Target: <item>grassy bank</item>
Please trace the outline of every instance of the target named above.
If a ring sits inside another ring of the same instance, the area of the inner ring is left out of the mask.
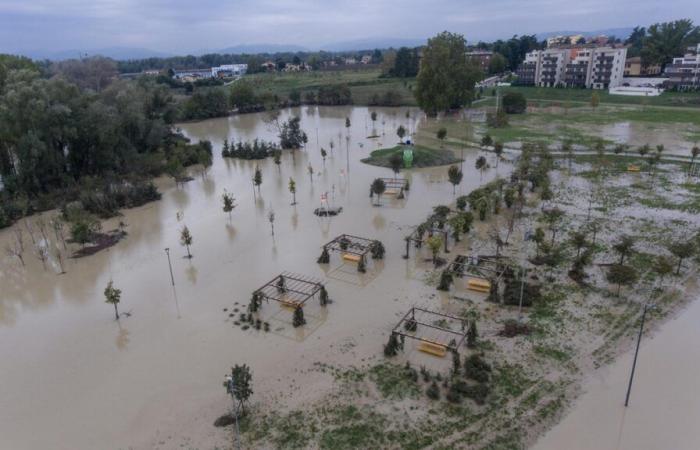
[[[412,147],[413,151],[413,167],[419,168],[428,167],[441,166],[456,163],[460,161],[450,150],[440,149],[435,149],[422,146],[416,145]],[[405,146],[398,145],[392,148],[381,149],[373,151],[368,158],[363,159],[362,162],[368,164],[383,167],[391,167],[390,160],[392,156],[397,154],[401,157]]]

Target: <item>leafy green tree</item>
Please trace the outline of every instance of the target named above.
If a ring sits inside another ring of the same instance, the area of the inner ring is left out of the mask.
[[[277,164],[278,170],[278,172],[281,172],[281,151],[277,150],[273,153],[273,161],[276,166]]]
[[[292,195],[293,198],[292,205],[296,205],[296,200],[295,196],[296,192],[296,184],[293,178],[290,177],[289,180],[288,187],[289,191]]]
[[[587,236],[585,232],[581,231],[573,231],[570,236],[570,241],[572,245],[577,251],[576,255],[577,259],[580,255],[582,249],[588,245]]]
[[[493,53],[489,62],[488,72],[493,75],[502,73],[506,70],[507,61],[504,56],[499,53]]]
[[[451,165],[448,170],[448,178],[449,182],[453,185],[453,194],[455,193],[456,187],[459,183],[460,184],[463,178],[463,174],[458,165]]]
[[[380,203],[381,195],[385,192],[386,188],[386,183],[381,178],[377,178],[372,182],[371,189],[372,194],[377,195],[378,201],[377,205],[381,204]]]
[[[654,261],[652,269],[661,279],[661,283],[663,283],[666,277],[674,272],[674,264],[672,260],[668,257],[664,255],[658,255]]]
[[[638,273],[633,267],[620,264],[615,264],[610,266],[606,277],[608,282],[618,285],[617,286],[616,296],[620,296],[620,290],[622,285],[628,286],[634,284],[638,278]]]
[[[645,65],[660,65],[664,69],[667,64],[671,62],[673,57],[681,56],[685,53],[687,48],[700,42],[700,27],[694,25],[691,19],[681,19],[676,21],[653,24],[647,29],[647,33],[643,40],[643,45],[641,51],[642,60]]]
[[[478,336],[476,321],[472,320],[469,325],[467,332],[467,348],[476,348]]]
[[[325,167],[325,163],[327,155],[327,153],[325,149],[323,148],[321,148],[320,151],[323,161],[324,169]]]
[[[240,365],[236,365],[231,368],[231,375],[232,381],[231,386],[227,385],[227,389],[233,388],[233,391],[228,394],[235,396],[233,397],[240,402],[245,412],[245,406],[252,394],[254,393],[252,387],[252,373],[250,369],[246,364]]]
[[[475,82],[480,78],[480,70],[470,63],[467,57],[466,41],[462,35],[448,32],[443,32],[428,40],[427,46],[423,48],[420,67],[414,92],[419,106],[427,113],[433,116],[439,112],[461,107],[472,100]]]
[[[480,180],[483,179],[483,171],[486,169],[487,165],[487,161],[485,157],[484,156],[480,156],[476,159],[475,163],[475,167],[480,173]]]
[[[294,309],[293,322],[293,327],[296,328],[302,326],[306,324],[306,322],[303,311],[303,308],[299,307],[298,307]]]
[[[678,264],[676,270],[676,274],[678,275],[681,269],[683,260],[694,255],[697,251],[696,244],[691,240],[686,241],[678,241],[670,244],[668,248],[671,253],[678,258]]]
[[[525,112],[527,107],[527,102],[523,94],[518,92],[509,92],[502,96],[502,107],[504,111],[508,114],[520,114]]]
[[[618,241],[612,246],[613,250],[620,256],[619,265],[621,265],[624,263],[624,259],[629,256],[633,253],[636,240],[632,237],[628,235],[622,235]]]
[[[591,94],[590,103],[590,104],[592,108],[596,108],[599,106],[600,102],[600,95],[598,94],[599,93],[595,91]]]
[[[406,47],[401,47],[396,53],[394,64],[393,68],[389,71],[391,76],[405,78],[410,77],[414,77],[418,74],[419,68],[419,60],[418,49],[410,49]]]
[[[257,97],[253,86],[249,81],[243,80],[239,80],[232,84],[230,90],[229,99],[230,103],[233,107],[243,111],[248,110],[260,103],[259,99]]]
[[[294,116],[289,119],[281,125],[279,136],[280,140],[280,146],[284,149],[298,149],[304,146],[308,141],[308,135],[301,129],[300,122],[300,117]]]
[[[494,152],[496,155],[496,167],[498,167],[502,154],[503,154],[504,146],[502,142],[498,141],[494,143]]]
[[[184,226],[181,232],[180,237],[180,241],[181,245],[186,247],[187,251],[187,258],[192,258],[192,255],[190,251],[190,247],[193,242],[193,238],[187,226]]]
[[[406,134],[406,130],[403,125],[399,125],[399,126],[397,129],[397,136],[400,138],[400,142],[403,143],[403,138],[404,138]]]
[[[437,260],[440,250],[444,243],[442,236],[436,234],[428,238],[426,242],[431,251],[433,264],[437,264]]]
[[[445,127],[441,127],[436,133],[436,137],[441,141],[441,147],[443,147],[443,144],[445,139],[447,135],[447,130]]]
[[[394,174],[394,179],[399,174],[401,169],[403,166],[403,161],[402,157],[400,153],[394,153],[389,159],[389,163],[392,170]]]
[[[545,234],[544,230],[540,227],[537,227],[534,234],[533,239],[533,240],[536,244],[537,257],[539,257],[540,250],[542,245],[545,241]]]
[[[111,279],[104,291],[104,294],[106,303],[113,305],[115,310],[115,319],[119,320],[118,304],[120,303],[121,297],[121,290],[114,287]]]
[[[262,174],[261,170],[259,166],[256,166],[254,174],[253,181],[254,186],[258,188],[258,193],[260,193],[260,185],[261,185],[263,181]]]
[[[225,189],[224,192],[222,196],[223,206],[223,210],[224,212],[229,214],[229,219],[231,219],[231,213],[236,206],[235,201],[235,199],[232,194],[228,193]]]
[[[486,134],[482,137],[481,142],[481,146],[486,148],[492,145],[493,144],[493,140],[491,136],[488,134]]]
[[[700,147],[696,145],[691,149],[691,159],[690,164],[691,166],[695,163],[694,162],[698,155],[700,155]]]
[[[547,224],[549,229],[552,234],[551,245],[554,245],[556,234],[560,223],[564,215],[564,211],[556,207],[545,210],[542,217],[543,221]]]

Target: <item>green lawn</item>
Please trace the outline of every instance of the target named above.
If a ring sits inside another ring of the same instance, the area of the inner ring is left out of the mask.
[[[449,150],[434,149],[418,145],[413,145],[413,167],[419,168],[424,167],[429,167],[453,164],[461,161]],[[401,155],[405,147],[400,144],[392,148],[381,149],[373,151],[368,158],[362,160],[363,163],[384,167],[391,167],[390,162],[390,158],[395,154]]]
[[[625,104],[659,106],[680,106],[700,108],[700,92],[687,92],[683,93],[675,92],[666,92],[657,97],[639,97],[615,95],[610,95],[607,91],[601,90],[597,90],[601,104]],[[541,106],[546,106],[546,103],[579,102],[589,103],[593,91],[586,89],[564,88],[552,88],[512,86],[500,88],[502,93],[511,92],[521,92],[531,103],[540,100],[545,101]],[[490,94],[490,90],[485,93]]]
[[[292,90],[299,90],[303,96],[305,92],[314,91],[323,86],[344,84],[350,87],[354,104],[361,105],[367,105],[374,93],[381,95],[389,90],[393,90],[400,94],[401,106],[412,105],[416,104],[411,88],[415,83],[415,79],[381,78],[381,71],[374,69],[350,69],[339,71],[321,71],[297,73],[267,73],[251,75],[246,77],[255,87],[259,93],[269,93],[286,99]]]

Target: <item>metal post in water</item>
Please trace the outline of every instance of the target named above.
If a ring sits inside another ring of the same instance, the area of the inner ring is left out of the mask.
[[[172,286],[175,286],[173,273],[172,269],[171,260],[169,254],[169,248],[165,248],[165,251],[167,256],[170,274],[171,276],[171,280]]]
[[[625,403],[625,407],[628,406],[631,390],[632,385],[635,372],[638,355],[645,321],[646,312],[653,307],[648,304],[645,304],[641,320],[638,336],[634,358],[631,372],[626,395]]]

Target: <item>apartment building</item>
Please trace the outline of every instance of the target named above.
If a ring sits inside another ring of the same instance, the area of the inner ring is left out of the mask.
[[[480,69],[486,73],[488,73],[490,62],[494,52],[483,50],[474,50],[466,53],[467,58],[472,62],[480,67]]]
[[[667,65],[665,69],[665,73],[668,79],[665,83],[665,87],[680,90],[691,90],[700,89],[700,42],[695,49],[682,57],[674,58],[671,64]]]
[[[553,87],[563,85],[563,78],[565,73],[565,69],[569,59],[569,49],[551,48],[553,49],[531,51],[527,54],[525,60],[516,71],[518,78],[518,84],[531,85],[545,87]]]
[[[528,53],[525,60],[516,72],[519,77],[518,83],[546,87],[560,86],[601,89],[620,86],[623,78],[626,58],[626,48],[598,47],[585,47],[555,48],[544,50],[538,50]]]

